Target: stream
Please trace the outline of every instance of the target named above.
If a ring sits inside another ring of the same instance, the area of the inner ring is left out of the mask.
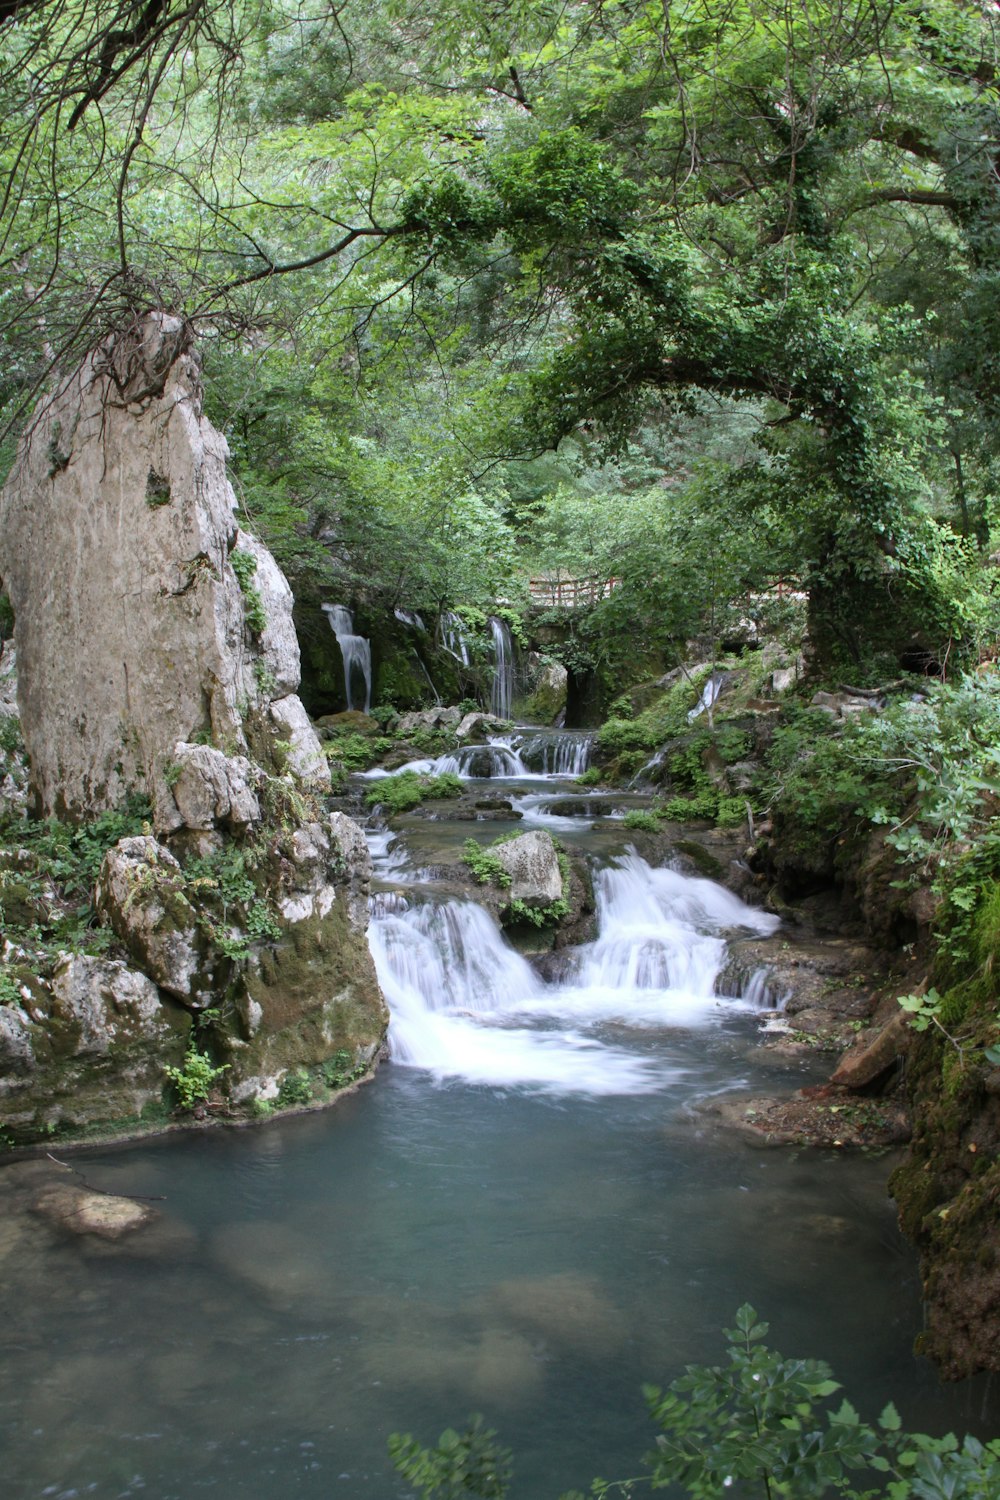
[[[193,1133],[73,1156],[73,1164],[96,1188],[163,1199],[157,1227],[122,1245],[60,1240],[30,1214],[0,1215],[3,1494],[12,1500],[149,1497],[168,1500],[353,1496],[398,1500],[410,1493],[386,1459],[386,1435],[411,1430],[425,1442],[479,1410],[516,1452],[514,1500],[549,1500],[600,1475],[637,1474],[653,1436],[640,1395],[643,1382],[668,1383],[688,1362],[719,1362],[736,1307],[749,1300],[771,1324],[770,1343],[786,1353],[827,1358],[866,1418],[894,1399],[906,1426],[998,1432],[998,1403],[986,1380],[948,1388],[910,1350],[920,1322],[919,1277],[884,1190],[893,1158],[754,1148],[716,1129],[697,1112],[699,1100],[734,1087],[793,1089],[824,1074],[822,1065],[781,1062],[758,1046],[764,975],[741,996],[718,993],[728,934],[752,932],[780,943],[777,921],[709,881],[649,865],[631,848],[617,799],[582,798],[572,778],[587,760],[583,737],[526,735],[458,758],[471,789],[509,798],[522,819],[465,822],[440,803],[368,833],[376,870],[370,943],[392,1014],[390,1063],[334,1109],[242,1130]],[[594,871],[598,932],[544,981],[477,903],[442,895],[432,872],[466,840],[540,827],[587,851]]]

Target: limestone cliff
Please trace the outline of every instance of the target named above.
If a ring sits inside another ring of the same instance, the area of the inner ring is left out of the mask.
[[[238,528],[225,441],[203,415],[198,361],[187,324],[153,313],[136,329],[106,341],[36,409],[0,501],[0,577],[16,616],[19,715],[29,767],[31,810],[80,822],[147,797],[149,821],[108,851],[100,871],[95,908],[114,936],[113,958],[45,959],[8,943],[6,1002],[0,1009],[0,1120],[18,1139],[115,1120],[119,1126],[173,1097],[165,1082],[197,1052],[222,1112],[275,1098],[291,1072],[298,1103],[370,1065],[381,1044],[387,1018],[366,944],[368,856],[358,828],[321,805],[330,777],[321,746],[298,697],[299,659],[289,586],[265,547]]]
[[[119,804],[126,793],[139,789],[152,795],[158,827],[169,832],[182,823],[169,791],[174,744],[208,739],[231,754],[246,754],[249,726],[256,719],[259,734],[270,721],[276,739],[299,736],[295,753],[313,751],[312,771],[323,781],[322,756],[301,717],[290,728],[286,702],[298,686],[298,650],[291,621],[291,592],[266,550],[238,533],[235,497],[226,472],[227,444],[203,415],[198,367],[188,327],[181,320],[154,313],[134,336],[109,340],[37,408],[0,501],[0,576],[16,613],[21,725],[30,760],[34,808],[40,813],[85,814]],[[263,613],[247,613],[248,593]]]

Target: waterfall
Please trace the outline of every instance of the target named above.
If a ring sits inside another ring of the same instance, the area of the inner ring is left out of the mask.
[[[546,776],[571,777],[582,775],[589,767],[594,740],[594,734],[575,731],[560,730],[551,732],[537,732],[521,739],[518,743],[519,756],[527,769]]]
[[[369,712],[371,700],[371,648],[367,639],[353,633],[353,619],[350,611],[341,605],[323,604],[322,608],[337,639],[343,661],[346,703],[348,710],[353,710],[352,681],[357,674],[363,678],[365,691],[364,712]]]
[[[489,620],[492,639],[495,664],[491,692],[491,712],[499,718],[510,719],[514,682],[514,667],[512,642],[509,628],[506,622],[492,615]]]
[[[369,943],[391,1015],[389,1050],[397,1063],[429,1070],[433,1075],[501,1085],[521,1084],[561,1093],[617,1094],[654,1091],[677,1074],[628,1044],[627,1034],[651,1028],[705,1026],[731,1013],[755,1009],[751,1000],[715,993],[727,954],[724,932],[736,927],[766,935],[778,926],[777,918],[749,907],[714,882],[651,867],[632,850],[598,873],[595,882],[599,928],[597,940],[577,951],[564,981],[548,986],[508,944],[490,916],[475,903],[452,901],[381,909],[370,924]]]
[[[426,633],[426,628],[422,618],[419,613],[397,606],[394,610],[394,617],[401,623],[416,631]]]
[[[467,639],[464,632],[464,623],[459,615],[451,611],[445,611],[440,616],[438,630],[441,646],[466,667],[470,667],[470,660]]]
[[[564,779],[581,775],[588,766],[593,743],[593,735],[571,731],[557,731],[549,734],[535,733],[526,737],[519,735],[491,737],[485,745],[466,745],[434,759],[421,759],[410,762],[391,773],[379,767],[362,774],[368,779],[375,779],[404,770],[433,775],[452,773],[466,780],[494,778],[511,779]]]
[[[644,1060],[571,1031],[540,1030],[509,1024],[520,1008],[541,986],[530,966],[510,948],[489,916],[475,903],[451,902],[441,905],[419,905],[402,914],[374,918],[369,927],[369,944],[390,1013],[390,1052],[395,1063],[425,1069],[439,1079],[454,1077],[497,1086],[528,1085],[548,1091],[599,1095],[648,1092],[662,1081]]]
[[[692,722],[704,712],[713,706],[720,694],[725,683],[727,674],[713,672],[707,680],[704,686],[697,705],[687,713],[688,722]]]
[[[722,932],[739,927],[765,935],[778,927],[778,918],[745,905],[740,899],[709,879],[688,876],[671,869],[654,869],[632,851],[596,874],[594,884],[599,930],[598,940],[578,952],[576,981],[591,1012],[607,1018],[630,1019],[634,1025],[644,1016],[649,1024],[663,1023],[665,1007],[677,1019],[693,1024],[718,1008],[717,984],[726,961],[726,943]],[[744,996],[753,1009],[752,997]]]

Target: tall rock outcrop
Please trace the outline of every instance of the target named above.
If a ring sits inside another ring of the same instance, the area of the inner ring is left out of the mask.
[[[287,741],[321,784],[324,759],[302,715],[288,728],[300,668],[288,586],[265,548],[237,530],[235,497],[226,472],[227,444],[203,414],[198,366],[188,326],[178,318],[152,313],[135,334],[106,341],[35,412],[0,500],[0,577],[11,599],[17,623],[21,726],[30,759],[33,805],[41,813],[80,815],[119,805],[129,791],[149,792],[162,832],[182,826],[169,785],[175,744],[208,741],[232,755],[246,755],[253,737],[258,758],[268,759],[267,737]]]
[[[289,586],[266,548],[238,528],[225,441],[203,414],[198,361],[186,323],[156,312],[135,329],[105,341],[35,412],[0,500],[0,581],[14,608],[18,654],[18,698],[33,812],[80,821],[143,796],[151,803],[148,823],[107,853],[98,883],[96,907],[118,941],[120,956],[69,987],[61,968],[23,987],[24,1006],[0,1017],[0,1116],[25,1137],[63,1125],[76,1130],[104,1115],[120,1124],[154,1104],[193,1046],[214,1064],[228,1101],[244,1108],[276,1097],[286,1074],[295,1073],[297,1102],[312,1091],[309,1069],[335,1086],[371,1062],[381,1045],[387,1019],[365,939],[368,856],[360,831],[321,805],[330,777],[321,746],[298,697],[299,659]],[[69,1095],[94,1101],[90,1110],[66,1112]],[[72,1088],[61,1087],[57,1071],[71,1058]],[[71,1000],[84,1018],[75,1030],[65,1020]],[[117,1055],[123,1056],[121,1088],[115,1086]]]

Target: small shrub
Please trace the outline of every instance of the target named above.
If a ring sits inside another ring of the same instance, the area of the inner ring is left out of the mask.
[[[324,744],[324,752],[328,759],[338,762],[348,771],[368,770],[377,763],[393,745],[393,740],[385,735],[371,738],[352,730],[335,736]]]
[[[229,561],[238,580],[244,599],[244,613],[247,625],[253,635],[260,636],[267,627],[267,618],[260,592],[253,581],[257,568],[257,560],[251,553],[235,548],[229,555]]]
[[[746,820],[746,814],[747,803],[744,797],[719,797],[716,815],[716,822],[721,827],[737,827]]]
[[[324,1083],[330,1090],[338,1090],[345,1087],[365,1074],[368,1066],[363,1062],[356,1064],[352,1062],[352,1054],[346,1049],[340,1048],[322,1065],[321,1074]]]
[[[715,821],[719,804],[718,794],[712,789],[691,797],[674,797],[667,800],[658,810],[660,816],[673,821]]]
[[[514,899],[502,911],[503,926],[529,925],[539,929],[558,924],[569,912],[569,904],[563,897],[541,907],[530,906],[520,899]]]
[[[639,1484],[697,1500],[714,1500],[728,1493],[758,1500],[814,1500],[834,1494],[850,1500],[980,1500],[1000,1494],[1000,1443],[905,1432],[893,1403],[886,1404],[873,1428],[843,1396],[831,1403],[841,1388],[824,1361],[785,1357],[763,1345],[768,1329],[748,1304],[737,1311],[735,1329],[726,1330],[728,1362],[720,1366],[692,1365],[666,1389],[644,1387],[648,1412],[657,1431],[655,1445],[645,1457],[646,1475],[620,1480],[595,1479],[587,1492],[596,1500],[634,1495]],[[447,1430],[434,1448],[423,1448],[409,1435],[392,1435],[388,1446],[394,1465],[424,1500],[505,1499],[511,1475],[511,1455],[476,1416],[462,1433]],[[576,1489],[562,1500],[585,1500]]]
[[[658,831],[660,824],[656,816],[650,812],[634,809],[626,813],[622,823],[626,829],[653,832]]]
[[[511,884],[511,876],[501,863],[495,854],[491,853],[474,839],[470,838],[464,842],[462,858],[479,884],[493,884],[503,889],[509,888]]]
[[[451,773],[445,773],[436,777],[423,776],[413,771],[405,771],[380,780],[376,786],[366,794],[365,801],[368,807],[380,806],[390,816],[410,810],[426,800],[453,797],[462,794],[463,786],[460,778]]]
[[[179,1068],[168,1066],[165,1070],[168,1080],[173,1084],[180,1108],[187,1111],[191,1110],[208,1099],[216,1082],[228,1069],[228,1065],[216,1067],[205,1054],[192,1047],[188,1051],[183,1067]]]
[[[285,1108],[310,1102],[313,1096],[312,1083],[306,1071],[300,1068],[286,1073],[279,1087],[276,1103],[278,1107]]]

